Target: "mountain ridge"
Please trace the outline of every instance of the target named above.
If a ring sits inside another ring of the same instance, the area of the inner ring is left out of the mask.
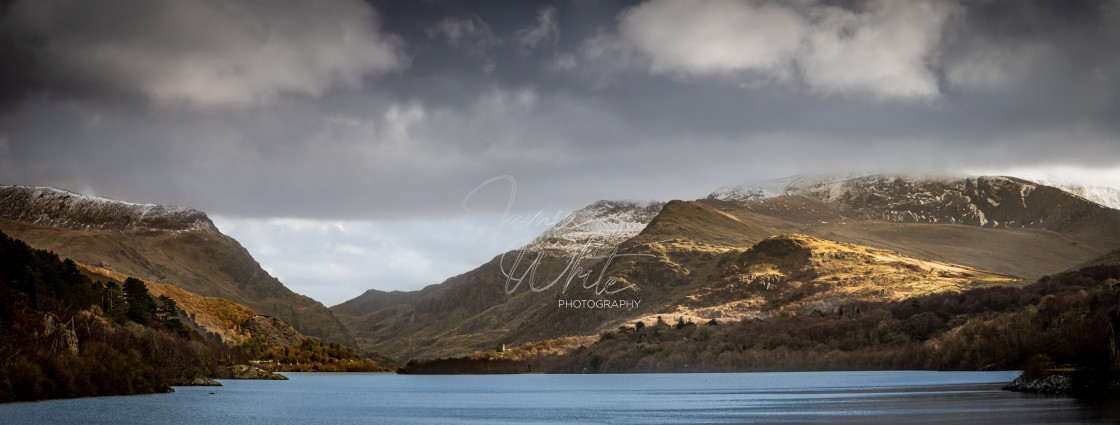
[[[977,176],[957,174],[916,175],[865,173],[830,175],[797,175],[765,182],[724,187],[710,193],[706,199],[744,203],[784,195],[797,194],[813,196],[826,201],[833,201],[834,191],[839,193],[876,183],[891,182],[903,182],[925,184],[935,183],[943,185],[941,190],[950,189],[952,185],[979,187],[1001,180],[1006,180],[1034,186],[1043,186],[1059,190],[1082,200],[1109,209],[1120,209],[1120,189],[1104,186],[1087,185],[1062,181],[1054,179],[1036,179],[1007,176]],[[968,202],[978,201],[990,203],[991,199],[981,196],[973,196]],[[967,188],[955,188],[957,195],[969,195]],[[1036,188],[1030,187],[1023,192],[1021,201],[1025,202],[1027,195]],[[931,217],[911,217],[911,221],[930,221]],[[976,217],[982,226],[989,222],[985,217]],[[892,221],[897,221],[902,217],[894,217]],[[1030,223],[1018,223],[1024,225]]]
[[[78,193],[50,187],[6,185],[0,187],[0,216],[32,224],[75,230],[135,230],[154,229],[180,231],[193,230],[217,232],[217,228],[205,213],[192,208],[159,204],[141,204]]]

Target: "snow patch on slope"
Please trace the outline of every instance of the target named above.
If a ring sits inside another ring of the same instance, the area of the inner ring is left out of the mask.
[[[1114,209],[1120,209],[1120,189],[1107,186],[1086,185],[1051,177],[1043,178],[1029,179],[1038,184],[1055,187],[1062,190],[1103,206]]]
[[[587,249],[597,255],[614,248],[624,241],[639,234],[659,212],[665,203],[659,202],[604,201],[599,201],[572,213],[524,247],[524,251],[560,251],[566,253],[573,253]]]
[[[833,174],[800,174],[784,178],[720,188],[708,195],[707,199],[744,203],[758,201],[785,195],[795,195],[809,189],[829,188],[834,190],[826,190],[822,192],[834,197],[839,197],[844,192],[845,184],[850,181],[875,175],[871,173],[859,172],[857,173]]]
[[[45,226],[80,230],[103,229],[158,229],[180,231],[199,230],[216,231],[214,225],[204,213],[191,208],[169,205],[141,204],[82,194],[49,187],[9,186],[0,186],[0,217]]]
[[[821,201],[859,219],[899,222],[950,223],[992,227],[1017,228],[1027,226],[1041,226],[1051,214],[1043,208],[1034,206],[1046,201],[1047,196],[1035,199],[1037,184],[1013,177],[993,176],[970,176],[961,174],[923,175],[899,175],[855,173],[845,174],[796,176],[759,185],[744,185],[717,191],[709,195],[709,199],[717,199],[745,204],[763,201],[770,197],[781,195],[803,196]],[[1071,193],[1108,206],[1107,190],[1080,189]]]

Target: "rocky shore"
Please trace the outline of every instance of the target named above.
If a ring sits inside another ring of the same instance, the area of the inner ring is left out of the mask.
[[[173,386],[221,386],[223,385],[214,378],[206,377],[198,377],[191,379],[186,379],[173,383]]]
[[[1028,377],[1022,374],[1009,384],[1003,387],[1004,390],[1027,393],[1040,394],[1085,396],[1095,396],[1111,394],[1120,394],[1120,379],[1108,372],[1090,371],[1077,371],[1052,373],[1042,377]]]
[[[255,366],[242,364],[228,367],[219,379],[266,380],[288,380],[286,376],[268,371]],[[223,386],[216,378],[199,376],[192,378],[184,378],[173,383],[172,386]]]
[[[267,371],[258,367],[247,365],[235,365],[229,367],[228,370],[231,376],[224,377],[230,379],[248,379],[271,380],[287,380],[288,378],[283,375]]]
[[[1022,374],[1009,384],[1003,387],[1004,390],[1027,393],[1046,394],[1072,394],[1074,389],[1073,378],[1064,374],[1055,374],[1040,378],[1028,378]]]

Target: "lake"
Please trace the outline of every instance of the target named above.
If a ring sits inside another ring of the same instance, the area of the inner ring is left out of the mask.
[[[177,387],[175,393],[167,394],[61,400],[0,405],[0,424],[187,424],[210,423],[235,424],[479,424],[502,423],[533,424],[694,424],[779,423],[1008,423],[1118,423],[1120,406],[1116,399],[1082,400],[1066,397],[1028,395],[1003,391],[999,387],[1017,377],[1017,372],[959,372],[883,371],[853,372],[686,374],[430,376],[379,374],[289,373],[290,381],[222,381],[224,387]]]

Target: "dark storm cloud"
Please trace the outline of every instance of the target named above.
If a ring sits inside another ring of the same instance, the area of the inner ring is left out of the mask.
[[[1120,37],[1120,6],[1115,2],[1070,1],[1066,2],[979,2],[956,19],[945,42],[943,58],[946,90],[960,110],[1009,125],[1017,125],[1030,123],[1059,126],[1074,121],[1091,121],[1106,125],[1117,118],[1117,95],[1120,90],[1120,56],[1116,47]]]
[[[235,2],[216,0],[185,2],[164,0],[150,1],[107,0],[94,3],[69,0],[15,1],[5,6],[3,20],[5,44],[18,54],[13,60],[27,60],[25,77],[32,74],[45,88],[57,88],[64,91],[90,88],[95,96],[103,90],[143,96],[152,101],[202,107],[266,103],[285,93],[319,96],[335,87],[361,88],[364,76],[403,69],[408,62],[399,51],[400,39],[380,32],[376,12],[358,1],[334,0],[314,4],[298,1],[271,2],[253,1]]]
[[[138,201],[189,204],[217,213],[240,216],[368,219],[461,215],[460,201],[476,184],[503,173],[517,177],[519,208],[572,209],[600,198],[696,198],[719,186],[795,173],[849,168],[930,171],[1056,164],[1115,168],[1120,151],[1117,135],[1120,26],[1116,2],[773,2],[720,0],[705,2],[363,2],[339,0],[311,7],[302,2],[85,2],[56,0],[7,3],[0,21],[0,92],[5,106],[0,117],[0,179],[9,183],[54,185]]]

